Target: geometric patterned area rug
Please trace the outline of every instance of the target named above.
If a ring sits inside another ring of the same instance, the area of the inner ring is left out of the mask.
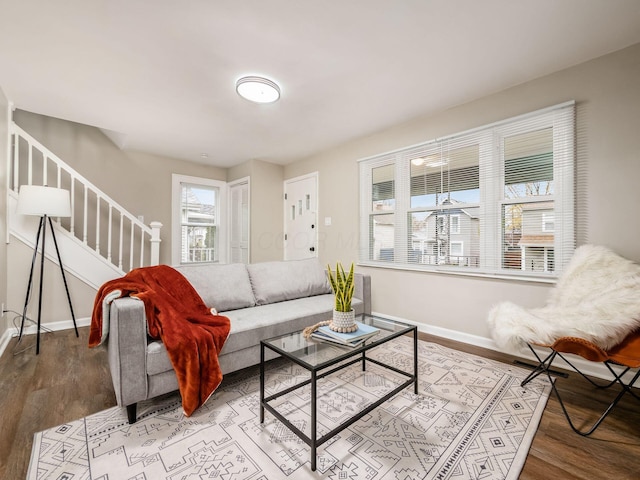
[[[211,398],[190,417],[184,417],[177,393],[139,404],[139,420],[133,425],[127,424],[125,408],[117,407],[35,434],[28,479],[109,480],[196,480],[211,479],[258,480],[322,478],[387,480],[392,479],[517,479],[523,466],[548,398],[550,386],[542,376],[520,388],[520,383],[530,371],[521,368],[446,348],[437,344],[419,341],[418,396],[410,386],[319,447],[316,472],[310,470],[310,448],[266,411],[264,424],[259,424],[259,370],[255,368],[224,382]],[[369,362],[366,373],[356,364],[325,378],[318,386],[318,431],[321,436],[402,381],[392,373]],[[367,352],[373,357],[408,372],[412,369],[412,338],[402,337]],[[278,409],[303,431],[309,433],[309,387],[304,387],[282,397]],[[270,363],[266,374],[267,394],[281,390],[308,377],[306,372],[296,365],[277,360]]]

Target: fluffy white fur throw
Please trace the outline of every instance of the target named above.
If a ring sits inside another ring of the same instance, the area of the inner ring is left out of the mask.
[[[586,245],[577,248],[567,268],[562,274],[550,296],[547,305],[541,308],[526,310],[511,302],[504,302],[492,308],[487,319],[494,339],[500,347],[511,350],[520,349],[528,343],[551,344],[558,338],[565,336],[579,337],[588,340],[606,350],[620,343],[627,334],[640,327],[640,266],[601,246]]]

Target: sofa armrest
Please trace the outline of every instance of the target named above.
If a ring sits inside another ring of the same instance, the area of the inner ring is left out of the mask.
[[[108,341],[108,352],[109,364],[118,405],[127,406],[146,399],[147,395],[146,353],[147,347],[147,324],[144,304],[141,300],[131,297],[123,297],[112,301],[110,309],[110,323]]]
[[[354,272],[354,297],[359,299],[363,301],[364,307],[364,314],[371,314],[371,279],[370,275]]]

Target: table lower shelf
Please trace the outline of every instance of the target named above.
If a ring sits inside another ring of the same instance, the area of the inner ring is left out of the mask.
[[[417,358],[414,360],[414,373],[406,372],[372,358],[367,357],[363,353],[352,360],[344,362],[332,367],[327,367],[320,372],[312,370],[309,379],[265,397],[265,381],[264,362],[261,363],[260,410],[260,424],[264,423],[264,416],[265,410],[270,413],[311,448],[311,470],[316,471],[316,453],[318,447],[365,416],[409,386],[414,384],[414,393],[418,394],[417,371]],[[400,383],[381,397],[373,401],[364,408],[320,437],[317,436],[317,426],[318,380],[356,364],[361,363],[362,371],[366,373],[366,366],[369,362],[406,378],[406,380]],[[311,432],[309,436],[295,425],[272,405],[269,403],[283,396],[308,385],[311,387],[311,403],[310,407],[311,425]],[[264,358],[264,348],[270,347],[262,343],[263,354]],[[413,338],[417,348],[417,338]]]

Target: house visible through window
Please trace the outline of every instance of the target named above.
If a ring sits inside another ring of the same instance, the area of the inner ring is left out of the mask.
[[[556,275],[568,261],[574,249],[573,215],[574,207],[574,104],[569,103],[433,141],[360,161],[361,201],[361,239],[360,262],[364,264],[393,264],[428,270],[456,270],[483,274]]]
[[[545,232],[552,232],[554,231],[555,223],[555,217],[553,214],[547,213],[543,213],[542,218],[542,231]]]
[[[223,261],[223,225],[221,213],[225,189],[224,182],[174,175],[174,213],[174,227],[173,263],[207,263]]]

